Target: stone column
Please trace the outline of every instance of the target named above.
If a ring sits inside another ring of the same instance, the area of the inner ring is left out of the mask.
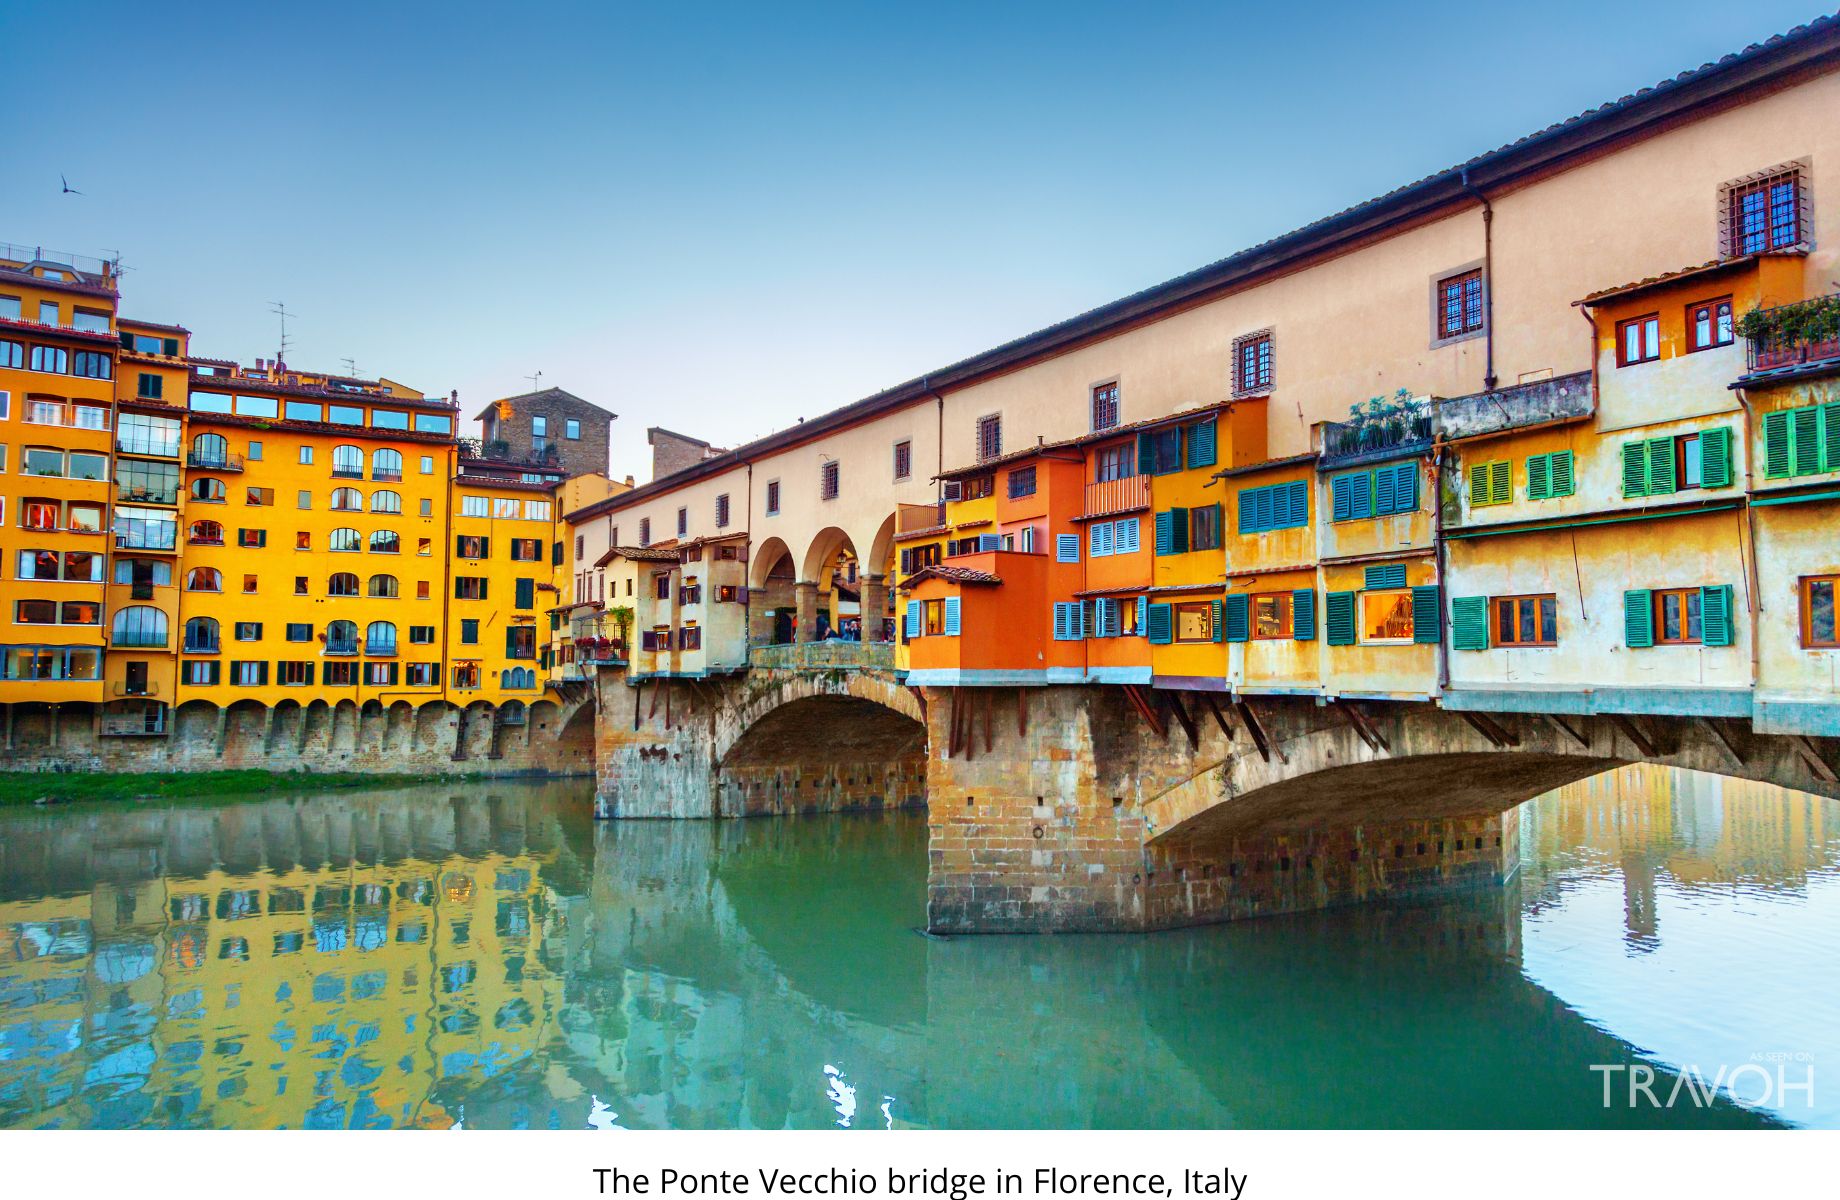
[[[862,641],[867,642],[879,642],[883,640],[883,624],[886,616],[887,586],[883,576],[866,574],[861,577],[860,592],[860,606],[863,628]]]
[[[801,582],[794,584],[794,594],[796,609],[795,641],[802,643],[816,641],[816,629],[818,586],[816,582]]]

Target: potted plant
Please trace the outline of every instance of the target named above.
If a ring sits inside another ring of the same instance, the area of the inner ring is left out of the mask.
[[[613,621],[616,631],[615,648],[623,650],[627,644],[627,640],[635,614],[631,606],[620,605],[608,609],[606,615]]]

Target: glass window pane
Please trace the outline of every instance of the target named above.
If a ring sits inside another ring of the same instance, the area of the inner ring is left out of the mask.
[[[1541,615],[1541,640],[1550,643],[1557,643],[1556,628],[1556,598],[1548,597],[1542,599],[1540,603]]]
[[[228,394],[209,392],[192,391],[189,396],[188,406],[194,411],[226,414],[232,411],[232,397]]]
[[[285,411],[287,419],[314,422],[322,422],[322,406],[318,403],[290,400],[286,404]]]
[[[1664,640],[1677,641],[1681,636],[1680,594],[1668,593],[1661,596],[1662,622],[1662,635]]]
[[[1684,598],[1687,615],[1687,640],[1696,642],[1701,639],[1700,610],[1700,595],[1696,590],[1685,594]]]

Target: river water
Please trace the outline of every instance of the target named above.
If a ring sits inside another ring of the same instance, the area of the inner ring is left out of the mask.
[[[230,806],[11,810],[0,820],[0,1127],[625,1127],[1840,1126],[1840,1060],[1840,805],[1799,792],[1636,768],[1539,798],[1522,811],[1522,870],[1506,890],[1433,903],[1397,903],[1145,936],[924,938],[925,818],[909,814],[700,823],[592,823],[585,782],[467,783],[384,793],[281,796]]]

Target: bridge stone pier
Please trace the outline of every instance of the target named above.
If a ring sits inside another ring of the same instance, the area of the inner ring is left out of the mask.
[[[823,643],[770,649],[753,668],[726,677],[629,680],[619,671],[598,679],[596,815],[621,818],[718,818],[924,806],[928,812],[928,927],[937,932],[1143,931],[1502,885],[1519,864],[1517,805],[1545,791],[1631,763],[1650,762],[1840,796],[1832,739],[1756,734],[1746,720],[1663,716],[1465,713],[1425,702],[1258,697],[1113,686],[908,689],[892,669],[891,646]]]

